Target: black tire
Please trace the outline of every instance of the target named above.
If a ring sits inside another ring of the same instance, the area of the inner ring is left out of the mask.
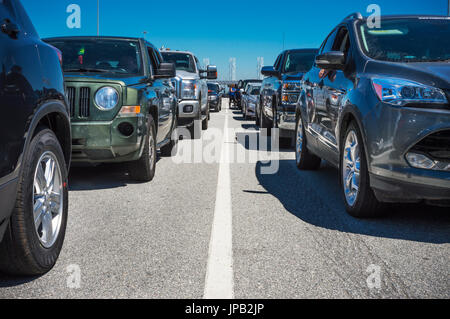
[[[270,123],[270,121],[266,119],[264,112],[261,105],[260,120],[260,129],[266,129],[267,131],[267,136],[271,136],[271,133],[272,123]]]
[[[201,137],[201,121],[202,120],[198,119],[193,121],[195,122],[190,126],[189,127],[189,132],[191,136],[191,139],[200,139]]]
[[[156,130],[155,123],[152,116],[150,114],[147,121],[147,134],[145,138],[145,143],[143,153],[140,159],[136,161],[130,162],[128,166],[130,175],[130,177],[134,180],[142,182],[149,182],[153,179],[155,175],[156,165],[156,159],[157,155],[156,150]]]
[[[295,145],[296,165],[298,169],[303,170],[316,170],[320,168],[321,162],[321,158],[313,154],[308,150],[307,145],[307,141],[304,127],[303,122],[301,115],[299,115],[296,122],[295,141]],[[299,135],[299,131],[301,128],[301,135]]]
[[[160,152],[161,150],[161,155],[165,157],[170,157],[176,154],[177,152],[178,139],[179,139],[178,131],[177,126],[178,126],[177,122],[179,122],[176,120],[172,131],[171,138],[170,142],[164,146],[161,147]]]
[[[4,272],[16,275],[35,276],[44,274],[52,269],[58,258],[64,242],[66,228],[68,215],[68,201],[67,178],[68,174],[62,149],[55,134],[50,130],[46,128],[41,128],[33,138],[24,156],[22,171],[19,178],[16,202],[13,212],[11,216],[2,242],[0,245],[0,270]],[[43,154],[51,152],[55,157],[61,173],[62,189],[62,197],[63,201],[59,231],[53,244],[49,248],[42,245],[35,227],[33,215],[34,177],[38,162]]]
[[[206,115],[206,117],[202,122],[202,130],[207,130],[208,128],[208,124],[209,120],[208,117],[210,115]]]
[[[383,207],[385,206],[378,201],[370,185],[370,180],[365,152],[365,148],[361,133],[357,125],[353,122],[351,122],[348,127],[344,136],[341,142],[340,157],[340,167],[339,172],[342,194],[347,212],[352,216],[358,218],[371,218],[378,217],[383,215]],[[343,173],[343,159],[345,155],[344,151],[346,138],[353,130],[356,134],[357,140],[360,147],[360,181],[359,190],[355,201],[351,206],[347,200],[344,188]]]

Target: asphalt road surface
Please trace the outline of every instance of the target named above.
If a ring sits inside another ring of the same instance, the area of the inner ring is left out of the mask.
[[[287,298],[450,298],[450,216],[448,208],[435,208],[417,205],[399,205],[390,207],[388,216],[375,220],[357,220],[346,214],[339,190],[338,172],[324,162],[317,172],[301,172],[296,169],[293,151],[285,149],[271,153],[273,161],[266,164],[263,150],[242,138],[256,139],[260,134],[252,121],[244,121],[241,114],[227,108],[226,99],[221,113],[211,113],[210,128],[198,143],[184,138],[179,144],[180,154],[173,158],[167,157],[158,159],[156,178],[150,183],[134,183],[120,165],[71,168],[69,219],[64,247],[55,268],[46,275],[36,278],[19,278],[0,275],[0,297],[9,298]]]

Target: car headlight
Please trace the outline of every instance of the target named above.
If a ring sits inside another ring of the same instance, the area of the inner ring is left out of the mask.
[[[384,102],[401,106],[408,104],[424,103],[441,104],[447,104],[448,102],[444,92],[438,88],[432,87],[419,83],[407,80],[394,78],[374,78],[372,81],[373,87],[379,99]]]
[[[182,81],[181,88],[181,98],[184,99],[194,99],[196,98],[196,94],[197,84],[195,81]]]
[[[300,89],[300,82],[284,82],[282,85],[282,89],[285,91],[299,91]]]
[[[118,103],[119,99],[119,95],[116,89],[115,89],[111,87],[104,87],[100,89],[96,92],[95,98],[95,102],[98,107],[102,110],[110,110],[114,108]]]

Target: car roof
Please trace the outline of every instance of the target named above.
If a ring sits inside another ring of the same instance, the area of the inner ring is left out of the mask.
[[[170,50],[166,50],[167,49],[159,51],[162,53],[174,53],[185,54],[189,54],[193,56],[195,56],[192,52],[186,51]]]
[[[283,51],[283,53],[298,52],[313,53],[318,52],[319,49],[315,48],[306,48],[304,49],[291,49]]]
[[[380,16],[381,21],[382,20],[395,19],[415,19],[432,18],[436,18],[449,20],[450,18],[449,16],[437,15],[431,15],[415,14],[413,15],[384,15]],[[358,16],[358,13],[353,13],[355,14],[350,15],[343,20],[346,21],[368,21],[366,20],[370,17],[363,17],[359,14]]]
[[[88,39],[92,40],[99,39],[105,39],[124,40],[136,40],[136,41],[140,40],[144,40],[143,38],[129,37],[106,36],[105,36],[66,36],[62,37],[55,37],[45,38],[42,40],[64,40],[75,39],[73,40],[80,39]]]

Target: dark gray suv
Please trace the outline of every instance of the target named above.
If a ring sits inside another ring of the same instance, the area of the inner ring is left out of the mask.
[[[313,67],[304,77],[301,84],[302,90],[296,110],[296,162],[299,169],[318,169],[322,158],[339,168],[343,195],[348,213],[356,217],[371,217],[383,212],[382,202],[418,202],[425,201],[431,204],[450,205],[450,18],[437,16],[391,16],[381,17],[381,28],[371,28],[367,20],[359,14],[353,14],[340,23],[323,42]]]

